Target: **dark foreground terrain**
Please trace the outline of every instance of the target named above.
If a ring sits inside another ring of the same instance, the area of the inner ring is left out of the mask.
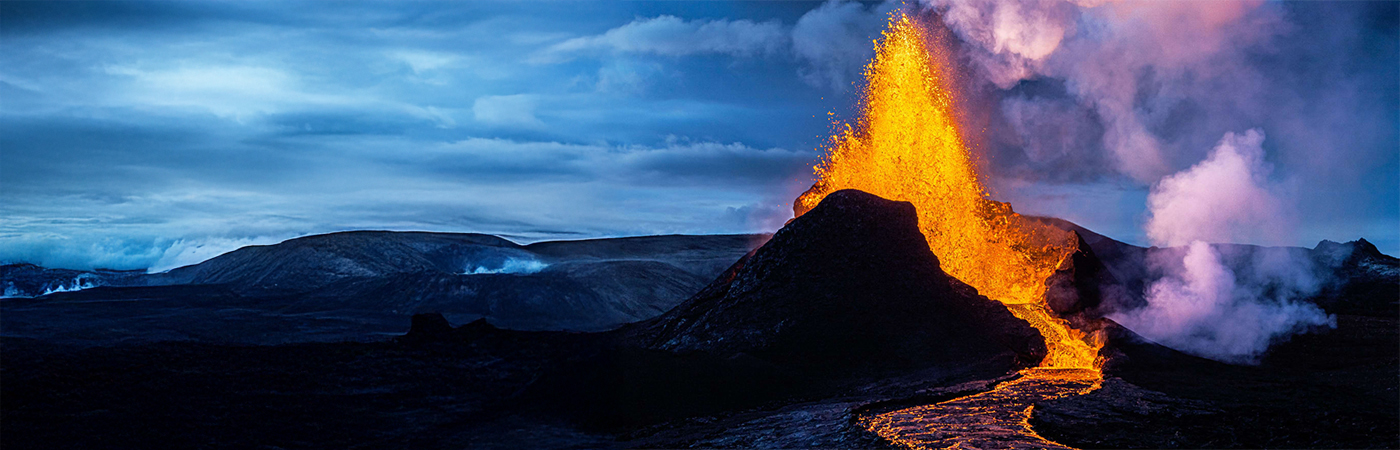
[[[218,343],[215,338],[91,341],[34,338],[5,333],[0,350],[0,445],[7,449],[50,448],[795,448],[877,448],[891,445],[861,426],[870,416],[972,395],[1016,379],[1018,369],[1034,365],[1046,351],[1038,333],[999,305],[942,272],[918,231],[912,205],[842,190],[777,233],[762,248],[730,260],[709,285],[661,315],[603,332],[510,330],[487,318],[455,326],[440,314],[401,315],[405,335],[362,342],[307,342],[267,345]],[[1400,320],[1389,312],[1394,279],[1367,275],[1365,286],[1339,285],[1321,306],[1338,315],[1338,328],[1299,337],[1271,349],[1258,366],[1234,366],[1197,358],[1153,344],[1109,322],[1107,378],[1096,392],[1035,403],[1029,422],[1039,435],[1066,445],[1089,448],[1400,448]],[[1106,249],[1105,261],[1131,261],[1138,247],[1112,247],[1082,232],[1087,246],[1061,274],[1069,287],[1081,285]],[[1385,275],[1394,261],[1354,243],[1335,263]],[[207,294],[207,285],[181,295],[216,312],[222,294]],[[592,246],[590,257],[605,260],[638,250]],[[225,320],[218,314],[172,315],[198,329],[201,320]],[[1064,311],[1091,311],[1083,292]],[[10,327],[11,299],[4,302],[4,328]],[[138,323],[111,335],[141,334]],[[137,302],[144,287],[126,287]]]
[[[1291,342],[1276,346],[1259,366],[1226,365],[1203,360],[1185,360],[1167,364],[1127,364],[1110,372],[1104,388],[1082,396],[1068,397],[1036,406],[1030,424],[1046,438],[1079,448],[1400,448],[1400,322],[1396,318],[1340,315],[1337,328],[1326,333],[1297,336]]]
[[[2,342],[0,444],[7,448],[437,448],[688,447],[879,447],[885,445],[855,423],[862,415],[944,400],[990,387],[976,380],[998,378],[995,368],[970,366],[965,372],[913,371],[902,375],[848,380],[836,389],[804,387],[804,392],[753,392],[822,381],[781,373],[768,382],[726,378],[728,371],[746,375],[752,367],[732,368],[733,361],[671,359],[664,354],[605,352],[597,337],[493,330],[458,341],[229,346],[178,342],[106,348],[59,349],[10,338]],[[1396,319],[1342,316],[1336,331],[1299,340],[1275,353],[1281,359],[1254,368],[1205,363],[1114,371],[1099,391],[1037,405],[1030,424],[1045,438],[1080,448],[1395,448],[1400,445]],[[543,375],[571,376],[578,367],[599,364],[612,368],[614,378],[587,380],[574,394],[541,398],[529,389]],[[670,411],[646,404],[621,405],[628,396],[656,396],[660,402],[676,402]],[[633,393],[617,393],[621,383],[635,384]],[[614,417],[600,424],[593,419],[610,414]]]

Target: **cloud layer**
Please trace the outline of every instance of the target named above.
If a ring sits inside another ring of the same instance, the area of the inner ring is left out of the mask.
[[[382,4],[0,2],[0,249],[0,260],[37,262],[64,267],[167,268],[239,245],[347,229],[408,229],[502,233],[523,239],[679,232],[767,231],[785,221],[791,200],[811,182],[809,168],[834,118],[852,117],[862,67],[894,3],[866,4],[833,0],[822,3],[715,3],[520,4],[482,2]],[[1271,137],[1263,149],[1278,178],[1327,189],[1299,189],[1299,240],[1367,238],[1394,253],[1397,216],[1395,44],[1395,12],[1369,4],[1257,5],[1211,14],[1154,6],[975,2],[937,5],[975,71],[966,81],[978,103],[987,107],[982,147],[996,188],[1021,211],[1061,215],[1135,242],[1151,179],[1194,165],[1224,132],[1258,127]]]
[[[758,23],[748,20],[699,20],[687,21],[669,14],[650,18],[638,19],[625,25],[611,29],[601,35],[572,38],[554,45],[547,50],[549,54],[559,56],[575,53],[604,50],[627,53],[646,53],[671,56],[683,56],[695,54],[725,54],[737,56],[751,56],[777,53],[784,50],[788,43],[789,36],[786,27],[778,21],[769,21]]]
[[[826,119],[814,113],[840,104],[800,80],[811,61],[795,58],[791,27],[808,11],[780,9],[728,20],[732,5],[703,5],[712,18],[685,18],[670,5],[542,5],[525,10],[504,4],[300,5],[192,3],[158,5],[103,2],[65,5],[6,3],[0,19],[6,53],[0,56],[0,148],[4,148],[0,260],[33,262],[56,267],[166,270],[245,245],[267,243],[306,234],[352,229],[407,229],[499,233],[522,240],[635,234],[757,232],[782,224],[788,203],[807,181]]]

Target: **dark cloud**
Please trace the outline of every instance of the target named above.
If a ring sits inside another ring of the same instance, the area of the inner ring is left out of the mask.
[[[796,55],[809,63],[800,72],[804,81],[815,86],[828,86],[835,92],[859,90],[861,78],[860,70],[874,53],[872,41],[880,36],[889,14],[898,7],[891,1],[878,4],[864,4],[853,2],[828,1],[800,18],[793,28],[793,44]]]
[[[67,267],[168,268],[250,243],[265,243],[310,233],[366,228],[500,233],[524,239],[685,232],[768,231],[786,221],[792,199],[811,183],[810,165],[831,126],[826,112],[850,117],[860,70],[894,3],[830,2],[515,3],[511,2],[334,3],[330,2],[0,2],[0,237],[0,259]],[[1395,156],[1395,15],[1376,4],[1279,5],[1288,29],[1245,55],[1262,76],[1263,107],[1206,101],[1232,90],[1202,79],[1183,91],[1162,75],[1136,73],[1144,127],[1171,148],[1200,148],[1169,163],[1193,164],[1230,127],[1260,127],[1277,174],[1326,188],[1300,191],[1302,201],[1338,219],[1301,223],[1334,240],[1365,236],[1390,250],[1374,226],[1395,221],[1395,191],[1357,194],[1368,186],[1398,186]],[[1078,96],[1072,80],[1048,75],[983,89],[989,117],[984,148],[999,193],[1023,210],[1063,215],[1118,236],[1134,234],[1147,190],[1122,176],[1104,139],[1107,127],[1102,109]]]
[[[46,33],[65,30],[86,29],[130,30],[186,26],[192,23],[234,13],[233,9],[217,10],[218,4],[200,4],[196,3],[80,1],[66,2],[16,1],[0,3],[0,35],[9,38],[19,35]]]

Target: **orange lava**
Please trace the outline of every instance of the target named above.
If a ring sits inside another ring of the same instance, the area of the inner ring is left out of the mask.
[[[943,270],[977,289],[983,295],[1006,304],[1013,314],[1028,322],[1044,336],[1049,352],[1039,367],[1043,369],[1087,369],[1061,372],[1101,379],[1098,351],[1102,344],[1094,337],[1074,328],[1051,312],[1045,301],[1045,281],[1074,249],[1073,234],[1023,219],[1006,204],[988,199],[957,123],[957,113],[942,55],[930,53],[927,37],[915,22],[903,14],[893,18],[877,48],[877,55],[864,71],[867,82],[862,117],[855,126],[847,125],[829,140],[825,160],[816,167],[817,183],[795,201],[798,216],[816,206],[825,195],[845,188],[857,189],[893,200],[909,201],[917,207],[920,227]]]
[[[917,406],[861,418],[862,425],[870,431],[899,446],[912,449],[1066,449],[1071,448],[1046,439],[1034,431],[1028,422],[1035,403],[1086,393],[1101,387],[1095,375],[1083,369],[1029,369],[1016,379],[1001,383],[991,390],[930,405]]]

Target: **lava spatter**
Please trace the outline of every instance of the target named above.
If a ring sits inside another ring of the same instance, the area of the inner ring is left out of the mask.
[[[867,82],[861,119],[840,129],[828,143],[824,160],[815,168],[817,183],[795,201],[795,213],[799,216],[817,205],[828,194],[843,189],[859,189],[888,199],[912,202],[917,210],[920,229],[945,272],[976,288],[981,294],[1005,304],[1015,316],[1030,323],[1045,339],[1048,353],[1039,366],[989,392],[937,404],[892,412],[866,419],[866,426],[889,440],[915,447],[941,447],[973,443],[956,437],[1000,432],[1032,447],[1054,444],[1037,437],[1024,422],[1034,401],[1092,391],[1102,379],[1099,336],[1076,329],[1052,312],[1045,300],[1046,280],[1074,250],[1073,234],[1022,218],[1006,204],[989,199],[958,126],[956,102],[948,86],[952,80],[944,66],[947,59],[912,19],[902,14],[893,17],[864,73]]]
[[[926,43],[925,35],[914,21],[902,15],[892,21],[877,49],[877,55],[864,71],[867,82],[862,118],[856,126],[847,126],[830,141],[825,160],[815,169],[819,181],[795,202],[798,216],[816,205],[826,194],[843,189],[857,189],[893,200],[909,201],[917,207],[920,227],[945,272],[978,289],[981,294],[1001,302],[1041,332],[1051,350],[1041,367],[1091,369],[1098,367],[1098,342],[1052,314],[1045,304],[1045,281],[1073,250],[1072,234],[1021,218],[1006,204],[988,199],[957,125],[955,103],[945,84],[949,82]]]

